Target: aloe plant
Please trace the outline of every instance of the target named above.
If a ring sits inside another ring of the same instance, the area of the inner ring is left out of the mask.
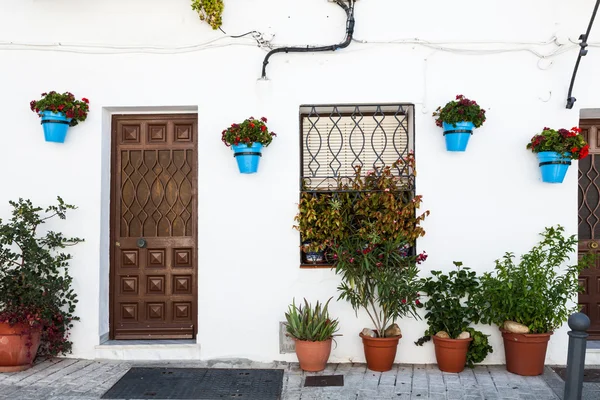
[[[296,306],[295,298],[285,314],[287,322],[287,331],[288,335],[293,337],[298,340],[311,341],[325,341],[332,338],[339,328],[337,319],[331,320],[328,313],[328,305],[331,299],[331,297],[323,306],[318,300],[314,308],[304,298],[304,307],[301,305]]]

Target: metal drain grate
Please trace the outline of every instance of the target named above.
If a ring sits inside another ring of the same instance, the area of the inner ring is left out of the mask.
[[[323,387],[340,386],[344,386],[344,382],[343,375],[322,375],[320,376],[307,376],[305,380],[305,387]]]
[[[247,400],[279,400],[281,396],[283,374],[283,370],[239,369],[174,368],[136,368],[131,369],[110,389],[103,395],[102,399],[186,399],[209,400],[230,399]]]

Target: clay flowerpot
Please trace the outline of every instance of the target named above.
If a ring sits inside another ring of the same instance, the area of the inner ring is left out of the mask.
[[[524,376],[535,376],[543,374],[546,352],[549,340],[552,333],[538,334],[525,334],[511,333],[501,329],[503,338],[506,358],[506,367],[509,372]]]
[[[467,354],[472,338],[464,339],[452,339],[440,338],[436,336],[433,336],[436,357],[438,366],[441,371],[453,373],[458,373],[464,370],[466,362]]]
[[[30,334],[24,332],[28,332],[28,327],[22,324],[17,324],[11,327],[8,323],[0,323],[0,372],[13,372],[26,370],[31,367],[40,343],[40,333],[39,329],[32,330]]]
[[[396,355],[398,343],[402,335],[388,338],[374,338],[365,336],[361,333],[358,335],[362,338],[367,365],[368,369],[379,372],[383,372],[391,370]]]
[[[332,339],[329,339],[325,341],[309,341],[299,340],[295,339],[295,350],[302,370],[310,372],[316,372],[324,370],[329,357],[330,356]]]

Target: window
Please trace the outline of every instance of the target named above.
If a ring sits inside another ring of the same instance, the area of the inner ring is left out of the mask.
[[[355,176],[355,166],[361,166],[361,175],[365,175],[370,170],[390,167],[399,159],[406,157],[414,148],[414,104],[385,104],[383,105],[303,105],[300,109],[300,129],[301,147],[300,186],[301,198],[308,195],[316,197],[324,195],[330,196],[340,192],[340,184],[348,183]],[[414,195],[414,181],[412,173],[405,164],[401,164],[392,169],[392,174],[400,178],[401,190],[410,192],[408,198]],[[327,265],[327,261],[311,252],[309,257],[303,252],[301,263],[302,267],[313,267],[319,265]]]

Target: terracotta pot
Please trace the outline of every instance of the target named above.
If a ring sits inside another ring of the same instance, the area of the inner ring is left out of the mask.
[[[13,372],[26,370],[31,367],[40,343],[40,333],[39,329],[31,331],[31,348],[26,347],[29,340],[29,335],[22,332],[28,330],[24,324],[17,324],[12,327],[6,323],[0,323],[0,372]],[[30,357],[27,356],[30,352]]]
[[[552,333],[538,334],[523,334],[511,333],[501,329],[503,338],[506,358],[506,367],[509,372],[524,376],[535,376],[543,374],[546,352],[549,340]]]
[[[388,338],[374,338],[365,336],[361,333],[358,335],[362,338],[367,365],[368,369],[379,372],[383,372],[391,370],[396,355],[398,343],[402,335]]]
[[[467,354],[472,338],[466,339],[452,339],[440,338],[436,336],[433,336],[436,357],[438,366],[441,371],[453,373],[458,373],[464,370],[466,362]]]
[[[295,347],[297,356],[302,370],[312,372],[316,372],[324,370],[329,357],[330,356],[332,339],[329,339],[325,341],[314,341],[295,340]]]

